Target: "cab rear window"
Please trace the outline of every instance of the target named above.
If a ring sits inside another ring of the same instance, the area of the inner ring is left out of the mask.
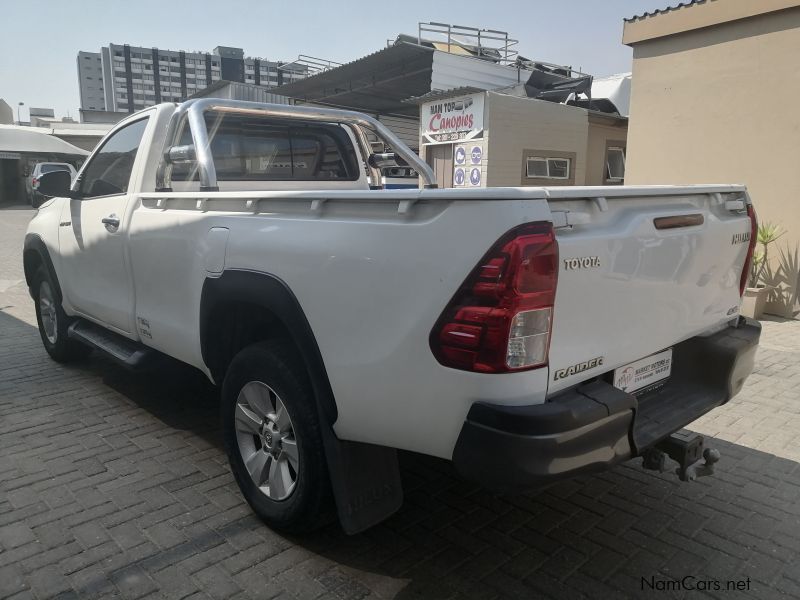
[[[69,166],[62,164],[42,164],[39,171],[43,174],[51,172],[60,171],[69,171]]]
[[[211,112],[206,114],[211,150],[218,181],[353,181],[359,178],[356,154],[350,138],[341,126],[325,124],[288,122],[245,115]],[[173,166],[172,182],[198,180],[197,164],[184,162]],[[193,142],[187,125],[182,134],[181,145],[188,145]]]

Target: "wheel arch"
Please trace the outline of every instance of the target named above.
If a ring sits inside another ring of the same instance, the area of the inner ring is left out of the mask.
[[[60,283],[48,249],[46,245],[40,236],[36,234],[27,234],[24,241],[23,254],[23,263],[25,279],[31,295],[34,298],[34,292],[33,288],[36,272],[40,266],[44,266],[48,271],[55,286],[56,299],[60,304],[63,300],[62,291],[60,287]]]
[[[222,364],[216,364],[220,359],[214,347],[218,330],[224,330],[226,307],[256,306],[267,315],[274,316],[274,321],[268,321],[274,336],[284,336],[297,348],[310,379],[317,405],[327,464],[340,521],[345,532],[353,534],[372,526],[397,511],[404,500],[396,449],[358,442],[339,440],[333,429],[338,413],[333,393],[316,339],[299,302],[287,284],[275,275],[261,272],[233,269],[224,271],[220,278],[207,278],[203,285],[200,308],[200,333],[202,357],[215,380],[221,381],[227,358],[222,354]]]
[[[308,374],[318,403],[318,408],[329,424],[335,423],[338,413],[325,366],[315,337],[298,300],[286,283],[273,274],[247,270],[228,269],[219,277],[206,279],[203,285],[200,306],[200,338],[202,358],[215,380],[220,383],[230,361],[238,348],[234,347],[229,351],[220,344],[220,335],[224,335],[231,320],[254,319],[257,331],[269,331],[269,336],[255,335],[250,342],[273,338],[285,339],[295,347]],[[229,314],[234,307],[237,314]]]

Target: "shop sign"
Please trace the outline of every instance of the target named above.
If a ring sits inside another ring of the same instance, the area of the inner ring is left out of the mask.
[[[421,111],[421,119],[422,135],[425,142],[433,144],[440,143],[455,142],[483,137],[484,94],[480,93],[471,95],[444,100],[439,100],[423,104]]]

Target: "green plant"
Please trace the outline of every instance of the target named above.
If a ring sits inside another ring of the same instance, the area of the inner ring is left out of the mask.
[[[757,233],[757,243],[761,245],[762,249],[754,252],[750,269],[748,287],[757,287],[762,278],[765,269],[768,263],[768,249],[769,245],[775,242],[785,234],[779,225],[769,222],[765,222],[759,225]]]

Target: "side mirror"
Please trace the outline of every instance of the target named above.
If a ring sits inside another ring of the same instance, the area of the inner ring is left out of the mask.
[[[398,157],[396,153],[392,152],[386,152],[382,153],[372,153],[369,157],[368,162],[371,167],[380,169],[398,166]]]
[[[58,170],[43,174],[38,179],[38,193],[44,196],[51,197],[74,197],[74,193],[70,190],[71,182],[71,175],[69,171]]]

